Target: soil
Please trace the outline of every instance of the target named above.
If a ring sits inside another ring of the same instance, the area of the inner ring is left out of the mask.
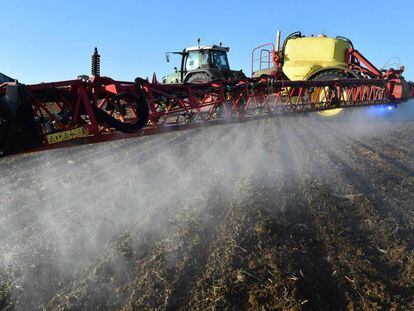
[[[414,310],[414,119],[361,118],[365,110],[357,110],[346,117],[329,119],[310,114],[290,115],[257,121],[217,126],[94,145],[0,159],[2,173],[0,199],[4,203],[0,215],[0,309],[91,310],[246,310]]]

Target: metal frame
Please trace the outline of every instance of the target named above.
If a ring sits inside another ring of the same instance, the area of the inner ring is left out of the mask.
[[[235,82],[216,82],[197,85],[168,85],[149,83],[143,85],[148,97],[148,102],[150,107],[149,126],[158,126],[172,124],[184,124],[196,121],[205,121],[219,119],[242,119],[256,116],[262,114],[269,114],[298,111],[315,111],[343,107],[360,106],[378,104],[385,104],[389,102],[389,90],[386,81],[378,79],[364,80],[349,79],[330,81],[278,81],[271,77],[248,78]]]
[[[114,95],[131,94],[140,99],[149,112],[141,119],[145,134],[154,129],[165,129],[192,124],[238,121],[273,115],[279,113],[312,111],[393,103],[398,104],[408,98],[404,95],[409,87],[409,97],[414,97],[414,86],[405,82],[401,75],[402,70],[389,69],[385,72],[381,72],[361,54],[351,47],[346,53],[348,68],[343,69],[361,73],[363,79],[343,79],[327,81],[288,81],[280,73],[277,54],[273,42],[256,47],[252,52],[252,72],[255,62],[259,61],[259,68],[263,70],[262,65],[270,66],[273,60],[275,67],[274,74],[256,78],[243,78],[238,80],[218,81],[200,84],[164,84],[158,83],[154,74],[152,82],[138,78],[134,82],[116,81],[107,77],[94,76],[65,81],[27,85],[27,87],[39,133],[43,138],[44,148],[50,148],[51,141],[47,138],[51,135],[67,134],[65,140],[79,140],[93,142],[116,139],[115,130],[108,122],[102,121],[102,108],[108,110],[110,100]],[[59,93],[63,91],[70,96],[51,101],[43,96],[48,91]],[[7,82],[0,85],[0,97],[4,96],[7,86],[14,83]],[[61,113],[71,113],[64,123],[61,117]],[[71,133],[82,128],[81,136]],[[139,119],[140,112],[136,111],[134,117]],[[259,58],[254,58],[259,50]],[[122,115],[122,122],[126,121]]]
[[[39,135],[43,138],[44,145],[49,145],[48,135],[62,132],[67,132],[79,128],[83,128],[87,136],[94,136],[110,132],[114,130],[105,123],[100,122],[97,117],[95,107],[100,108],[114,95],[128,92],[136,95],[137,91],[133,83],[116,81],[110,78],[90,76],[92,77],[84,77],[80,79],[46,83],[27,85],[27,90],[32,103],[32,108],[36,123],[38,124]],[[71,97],[61,97],[57,100],[46,99],[38,94],[43,94],[48,91],[63,91]],[[62,122],[59,114],[66,110],[70,112],[70,122]],[[6,87],[12,83],[5,83],[0,86],[0,97],[4,95]],[[53,130],[47,125],[53,122]]]
[[[155,78],[153,82],[137,78],[135,82],[117,81],[104,77],[93,77],[82,79],[31,85],[27,86],[33,101],[33,110],[36,116],[47,114],[57,125],[52,133],[41,123],[40,130],[44,138],[44,149],[50,148],[46,135],[83,127],[88,137],[80,140],[84,142],[96,142],[120,138],[113,135],[116,131],[105,124],[101,124],[96,116],[96,107],[100,107],[111,96],[125,92],[144,94],[149,108],[148,122],[144,129],[144,133],[156,129],[167,129],[171,127],[212,123],[216,120],[225,122],[246,120],[288,112],[301,112],[394,103],[398,104],[405,99],[396,97],[394,89],[399,87],[400,80],[372,79],[346,79],[330,81],[281,81],[270,76],[258,78],[247,78],[237,81],[226,81],[187,85],[158,83]],[[51,111],[43,100],[35,95],[41,90],[66,90],[72,95],[71,99],[66,98],[52,104],[55,111]],[[72,116],[69,124],[62,123],[56,115],[65,108],[70,110]]]
[[[259,67],[257,71],[270,68],[274,59],[275,47],[273,43],[265,43],[253,49],[251,53],[251,75],[253,75],[255,71],[255,69],[255,65],[258,61]],[[260,51],[259,55],[256,59],[255,57],[257,51]],[[266,64],[267,66],[266,68],[262,68],[262,64]],[[263,54],[263,53],[267,53],[268,54],[264,55]]]

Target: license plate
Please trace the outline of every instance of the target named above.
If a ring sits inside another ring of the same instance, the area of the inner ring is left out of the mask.
[[[74,139],[79,138],[88,137],[88,130],[82,127],[80,127],[74,129],[46,135],[47,143],[50,144],[58,143],[60,142]]]

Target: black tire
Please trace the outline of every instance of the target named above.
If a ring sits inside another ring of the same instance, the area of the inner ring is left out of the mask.
[[[319,74],[318,74],[311,79],[311,80],[318,81],[329,81],[331,80],[346,79],[350,77],[344,72],[339,70],[332,70],[330,71],[323,72]],[[340,103],[338,99],[336,97],[337,102],[335,105],[335,106],[340,107]],[[335,95],[338,96],[338,94]]]
[[[149,115],[149,109],[145,95],[144,95],[140,89],[136,94],[130,93],[128,92],[117,94],[110,98],[109,103],[110,103],[117,107],[117,109],[121,109],[123,107],[119,107],[121,100],[127,102],[129,106],[135,109],[136,116],[136,120],[127,123],[123,122],[107,112],[97,107],[94,107],[97,120],[101,123],[104,123],[122,132],[129,133],[133,133],[137,132],[141,129],[147,124]]]
[[[244,79],[246,79],[247,78],[245,74],[241,70],[239,71],[232,71],[232,73],[231,77],[233,81],[238,81]]]
[[[350,77],[344,72],[339,70],[332,70],[330,71],[326,71],[321,73],[314,76],[310,79],[308,80],[319,81],[325,81],[330,80],[345,79]]]
[[[184,83],[193,84],[198,84],[207,83],[212,81],[211,76],[205,72],[199,72],[192,74],[186,78]]]
[[[5,100],[6,99],[4,99],[0,97],[0,125],[3,123],[9,122],[11,120],[12,116],[12,115]]]

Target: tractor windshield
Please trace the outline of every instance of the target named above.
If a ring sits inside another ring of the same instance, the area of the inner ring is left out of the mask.
[[[230,70],[226,52],[222,51],[212,50],[213,60],[214,65],[216,65],[219,70]]]
[[[202,67],[203,65],[207,65],[207,66],[211,64],[211,56],[210,51],[206,50],[200,50],[198,51],[192,51],[188,52],[186,60],[186,70],[188,71],[195,70]]]
[[[208,68],[214,66],[220,70],[230,70],[228,62],[227,55],[225,51],[212,50],[208,49],[209,50],[204,50],[188,51],[185,62],[185,70],[190,71],[195,70],[201,68]]]
[[[186,70],[194,70],[200,67],[200,56],[198,51],[192,51],[188,53],[186,59]]]

